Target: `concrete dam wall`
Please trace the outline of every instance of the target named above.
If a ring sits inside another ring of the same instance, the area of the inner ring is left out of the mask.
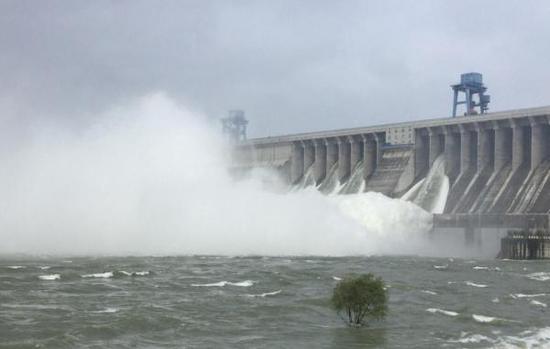
[[[271,168],[290,186],[307,186],[314,185],[323,192],[344,194],[371,191],[381,192],[391,197],[411,197],[433,168],[438,158],[449,184],[449,190],[444,203],[443,213],[451,215],[505,215],[550,214],[550,107],[541,107],[454,118],[446,118],[359,128],[254,139],[238,144],[233,153],[234,172],[245,172],[252,168]]]

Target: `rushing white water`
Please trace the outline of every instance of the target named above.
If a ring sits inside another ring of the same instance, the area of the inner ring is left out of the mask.
[[[349,194],[360,193],[363,191],[365,183],[364,177],[364,166],[363,161],[359,161],[354,167],[351,172],[351,175],[342,188],[339,192],[342,194]]]
[[[227,173],[227,148],[218,137],[219,131],[197,115],[160,94],[156,94],[125,106],[97,115],[93,127],[76,132],[56,124],[42,124],[35,129],[32,140],[1,155],[0,196],[0,253],[65,254],[71,255],[92,254],[171,254],[352,255],[402,253],[434,254],[432,247],[425,243],[424,234],[429,230],[430,215],[413,204],[374,193],[339,196],[324,196],[313,187],[283,195],[264,190],[261,179],[256,175],[237,183]],[[336,189],[336,169],[330,171],[330,189]]]
[[[291,191],[298,191],[306,188],[310,186],[314,186],[315,184],[314,171],[314,164],[312,164],[305,172],[301,179],[300,178],[299,182],[292,186]]]
[[[319,191],[323,193],[328,194],[337,193],[339,189],[340,183],[338,177],[338,164],[337,162],[331,166],[331,167],[327,172],[325,178],[318,187]]]
[[[443,213],[449,192],[450,186],[449,179],[445,174],[445,161],[444,154],[440,154],[435,160],[426,177],[413,186],[411,189],[402,196],[403,200],[411,201],[431,213]]]

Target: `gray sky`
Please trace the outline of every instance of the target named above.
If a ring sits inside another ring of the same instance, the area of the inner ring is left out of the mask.
[[[228,109],[243,108],[251,122],[249,136],[260,136],[377,124],[450,115],[451,91],[449,85],[458,81],[460,72],[481,71],[492,96],[491,110],[550,105],[550,1],[534,1],[320,1],[205,1],[46,1],[0,0],[0,115],[14,124],[24,124],[30,119],[50,118],[83,128],[93,122],[95,114],[145,94],[160,90],[212,118],[220,118]]]

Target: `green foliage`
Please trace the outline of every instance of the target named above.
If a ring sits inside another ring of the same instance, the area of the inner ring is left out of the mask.
[[[337,312],[348,325],[353,326],[359,326],[366,325],[367,318],[376,319],[381,319],[386,315],[388,298],[384,282],[381,278],[377,278],[371,273],[358,276],[348,276],[339,282],[334,289],[331,303]]]

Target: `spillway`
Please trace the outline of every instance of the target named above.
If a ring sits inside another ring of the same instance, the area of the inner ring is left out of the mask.
[[[506,225],[532,218],[548,226],[550,210],[550,107],[541,107],[462,117],[437,119],[350,129],[254,139],[239,144],[233,151],[234,168],[237,172],[260,166],[274,168],[283,182],[296,187],[315,186],[324,193],[348,194],[369,191],[379,192],[390,197],[405,197],[434,213],[445,215],[453,219],[467,216],[482,221],[481,216],[494,221],[499,220]],[[436,192],[441,194],[436,206]]]

